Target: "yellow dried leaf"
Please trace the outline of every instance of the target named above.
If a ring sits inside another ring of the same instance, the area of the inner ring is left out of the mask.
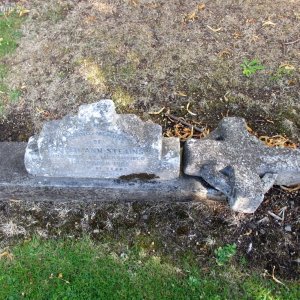
[[[59,279],[63,278],[63,274],[61,273],[59,273],[58,276],[58,278],[61,278]]]
[[[252,231],[252,229],[251,229],[244,234],[244,235],[248,236],[251,235]]]
[[[194,21],[197,19],[198,19],[198,17],[196,11],[194,11],[190,13],[185,16],[185,18],[184,18],[186,22],[191,21],[193,22]]]
[[[129,0],[129,4],[135,6],[139,5],[140,1],[141,0]]]
[[[233,38],[236,39],[240,39],[242,37],[242,33],[240,32],[234,32],[233,34]]]
[[[253,132],[253,129],[247,125],[246,128],[247,126],[247,131],[249,132]]]
[[[183,97],[187,97],[187,93],[186,95],[185,92],[181,91],[179,91],[175,93],[178,94],[176,95]]]
[[[20,7],[19,10],[19,16],[21,17],[29,13],[31,11],[23,7]]]
[[[252,41],[256,42],[257,41],[261,38],[257,35],[252,35],[251,40]]]
[[[13,256],[10,252],[6,251],[4,251],[4,252],[0,254],[0,259],[5,258],[10,259],[8,260],[13,260]]]
[[[96,17],[94,16],[88,16],[84,19],[85,23],[92,23],[96,21]]]
[[[280,68],[284,68],[286,70],[295,70],[295,67],[293,65],[286,63],[284,63],[280,65]]]
[[[296,85],[297,82],[294,80],[288,80],[288,84],[289,86],[293,86]]]
[[[186,14],[183,18],[183,22],[187,23],[189,22],[193,22],[199,18],[197,14],[200,11],[204,9],[205,9],[205,4],[203,3],[199,3],[197,6],[197,8],[191,12]]]
[[[206,6],[204,3],[199,3],[197,7],[198,11],[204,10]]]

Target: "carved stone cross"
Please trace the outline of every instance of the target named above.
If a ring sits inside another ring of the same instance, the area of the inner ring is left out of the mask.
[[[253,213],[263,201],[264,195],[274,184],[281,185],[292,185],[300,183],[300,151],[284,148],[273,148],[266,146],[254,136],[250,135],[247,129],[245,120],[241,118],[229,117],[223,119],[217,128],[206,139],[199,140],[192,139],[186,142],[184,149],[184,173],[188,175],[199,176],[216,189],[222,192],[228,197],[229,203],[233,210],[248,213]]]

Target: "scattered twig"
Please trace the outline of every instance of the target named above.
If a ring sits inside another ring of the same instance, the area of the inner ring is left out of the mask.
[[[169,118],[172,121],[176,121],[188,127],[193,130],[200,132],[202,132],[206,129],[204,128],[200,128],[192,125],[187,122],[182,118],[177,117],[169,113],[166,113],[165,116]]]
[[[280,210],[279,215],[281,216],[282,220],[283,223],[284,221],[285,215],[285,211],[286,211],[288,207],[286,206],[285,206]]]
[[[10,202],[19,203],[23,200],[12,199],[9,199]]]
[[[207,28],[214,32],[219,32],[222,28],[223,27],[215,28],[212,27],[208,25],[207,24]]]
[[[277,220],[282,221],[282,218],[270,211],[268,211],[268,214]]]
[[[193,137],[194,133],[194,126],[192,126],[191,131],[191,133],[189,137],[187,138],[189,139]]]
[[[257,224],[264,223],[268,222],[269,220],[269,219],[266,215],[265,217],[258,221]]]
[[[266,20],[262,25],[263,26],[276,26],[276,23],[272,22],[269,18],[267,22]]]
[[[289,45],[293,44],[299,42],[300,42],[300,39],[297,39],[297,40],[289,42],[286,42],[282,44]]]
[[[31,57],[28,57],[28,58],[15,62],[10,65],[14,66],[20,64],[29,60]]]
[[[248,255],[252,250],[253,246],[253,244],[251,241],[248,247],[247,251]]]
[[[299,185],[292,187],[287,187],[282,185],[280,186],[281,188],[282,189],[289,192],[292,192],[300,190],[300,183]]]
[[[159,111],[155,112],[149,112],[150,115],[158,115],[162,113],[164,111],[165,107],[161,108]]]
[[[189,109],[190,103],[190,101],[187,105],[186,109],[188,113],[192,115],[192,116],[196,116],[198,114],[191,112]]]
[[[274,272],[275,274],[275,266],[273,266],[272,274],[272,278],[275,282],[280,284],[286,287],[286,285],[282,282],[276,278]]]

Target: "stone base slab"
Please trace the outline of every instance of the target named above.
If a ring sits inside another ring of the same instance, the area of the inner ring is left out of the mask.
[[[0,147],[0,200],[8,200],[59,201],[83,200],[87,201],[118,202],[141,201],[162,202],[166,201],[177,202],[198,201],[206,199],[217,200],[225,200],[225,196],[218,191],[205,185],[200,179],[188,176],[183,176],[177,179],[165,181],[143,179],[139,178],[128,178],[111,180],[105,179],[60,178],[44,177],[35,177],[27,173],[24,164],[24,156],[27,143],[7,142],[1,142]]]

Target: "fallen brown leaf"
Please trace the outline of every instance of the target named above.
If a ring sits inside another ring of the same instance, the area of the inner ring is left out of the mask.
[[[294,143],[287,138],[281,135],[276,135],[271,137],[267,136],[261,136],[258,138],[268,146],[271,147],[285,147],[295,149],[297,148],[297,144]]]

